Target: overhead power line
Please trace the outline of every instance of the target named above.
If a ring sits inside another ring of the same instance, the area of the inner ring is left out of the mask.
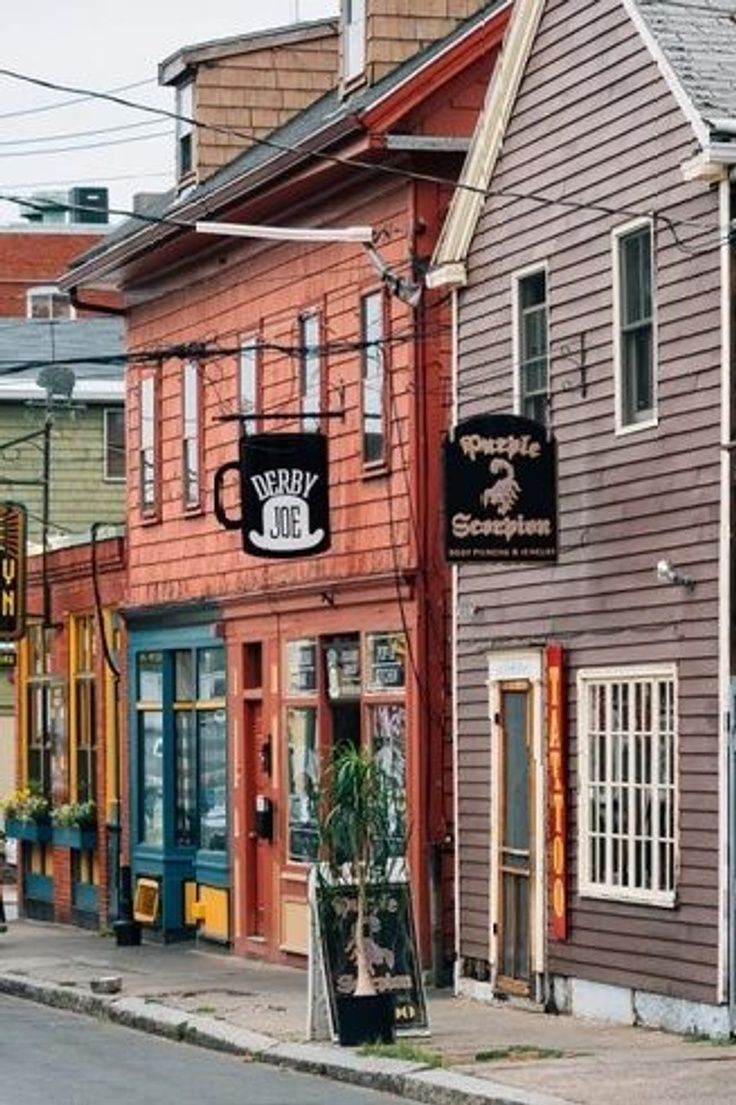
[[[306,150],[271,137],[262,136],[250,129],[245,130],[203,121],[168,109],[140,103],[110,92],[102,92],[54,82],[5,68],[0,68],[0,76],[56,91],[71,93],[87,98],[97,99],[135,110],[186,123],[194,128],[240,138],[279,152],[300,154],[303,158],[341,166],[351,171],[361,171],[415,181],[442,185],[487,197],[492,190],[432,173],[410,170],[391,165],[351,158],[320,150]],[[533,191],[525,192],[512,189],[493,189],[493,194],[526,201],[545,206],[581,211],[591,211],[634,219],[661,214],[651,208],[644,210],[616,206],[599,202],[588,202],[567,197],[556,197]],[[691,220],[667,218],[667,224],[672,231],[678,248],[684,248],[674,232],[674,226],[693,228],[705,233],[718,232],[718,226],[706,227]],[[165,224],[171,221],[165,216],[149,220]],[[171,225],[185,226],[191,225],[177,221]],[[132,216],[139,217],[136,212],[129,212]]]
[[[35,115],[57,110],[70,106],[76,105],[90,99],[97,99],[100,94],[85,94],[68,100],[21,110],[0,113],[0,120],[24,117],[31,115]],[[109,92],[114,94],[157,83],[154,78],[149,78],[113,88]]]
[[[140,122],[81,131],[69,132],[58,134],[47,134],[39,137],[7,140],[0,141],[0,147],[12,147],[26,145],[36,145],[50,141],[55,142],[83,137],[90,137],[102,134],[106,135],[123,131],[128,131],[156,125],[154,120],[139,121]]]
[[[0,151],[0,159],[10,159],[14,161],[19,158],[24,158],[38,156],[48,156],[63,153],[76,152],[84,150],[104,148],[147,141],[170,136],[169,131],[159,131],[154,133],[132,137],[92,143],[77,144],[61,147],[51,147],[43,149],[17,151]]]

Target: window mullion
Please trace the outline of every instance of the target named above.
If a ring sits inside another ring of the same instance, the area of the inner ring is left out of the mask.
[[[605,821],[605,883],[609,886],[613,886],[613,828],[612,824],[613,808],[612,763],[612,735],[613,727],[612,688],[611,684],[605,684],[605,700],[606,730],[604,735],[606,764],[605,771],[606,814]]]

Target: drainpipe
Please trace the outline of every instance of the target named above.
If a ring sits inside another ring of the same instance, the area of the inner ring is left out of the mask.
[[[108,836],[114,843],[115,860],[112,865],[116,892],[116,918],[114,925],[118,944],[140,944],[140,927],[133,919],[130,867],[122,863],[121,781],[120,689],[121,673],[112,653],[112,649],[107,633],[101,596],[97,555],[97,539],[99,530],[105,526],[114,524],[97,521],[91,525],[91,552],[93,589],[96,616],[105,664],[113,679],[113,783],[115,799],[106,824]]]
[[[732,562],[731,517],[733,506],[732,479],[732,454],[734,447],[734,429],[731,411],[732,395],[731,377],[733,356],[732,307],[732,247],[730,239],[731,215],[731,173],[725,168],[718,186],[720,207],[721,334],[721,441],[719,563],[719,837],[721,842],[719,868],[719,930],[721,934],[718,944],[718,1002],[728,1001],[731,1028],[736,1024],[736,932],[734,926],[734,913],[736,906],[736,755],[734,704],[731,670],[731,582]]]

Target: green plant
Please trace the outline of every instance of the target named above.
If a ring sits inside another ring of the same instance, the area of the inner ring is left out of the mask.
[[[96,826],[96,806],[93,800],[82,802],[68,802],[54,808],[51,812],[51,819],[53,824],[58,827],[71,827],[88,828]]]
[[[386,1058],[390,1058],[423,1064],[430,1067],[435,1068],[443,1066],[444,1060],[443,1056],[438,1052],[423,1048],[404,1040],[389,1044],[378,1043],[364,1044],[359,1049],[359,1054]]]
[[[477,1052],[474,1057],[476,1062],[489,1062],[505,1060],[528,1060],[561,1058],[564,1053],[557,1048],[538,1047],[533,1045],[509,1045],[486,1049]]]
[[[1,808],[8,819],[26,822],[37,822],[47,820],[50,812],[50,801],[34,786],[28,786],[15,791],[0,803]]]
[[[354,942],[357,978],[354,992],[356,996],[376,993],[368,961],[367,947],[369,915],[368,900],[370,884],[386,879],[390,855],[390,844],[403,820],[404,795],[395,777],[371,749],[346,742],[336,748],[322,775],[318,789],[320,855],[328,865],[333,882],[343,882],[355,887],[356,911]]]

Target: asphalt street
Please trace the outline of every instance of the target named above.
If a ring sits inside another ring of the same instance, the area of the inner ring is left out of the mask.
[[[329,1081],[167,1041],[93,1019],[0,995],[0,1105],[35,1105],[45,1101],[60,1105],[167,1105],[285,1105],[321,1105],[338,1097],[342,1105],[398,1105],[398,1097],[343,1085],[338,1088]]]

